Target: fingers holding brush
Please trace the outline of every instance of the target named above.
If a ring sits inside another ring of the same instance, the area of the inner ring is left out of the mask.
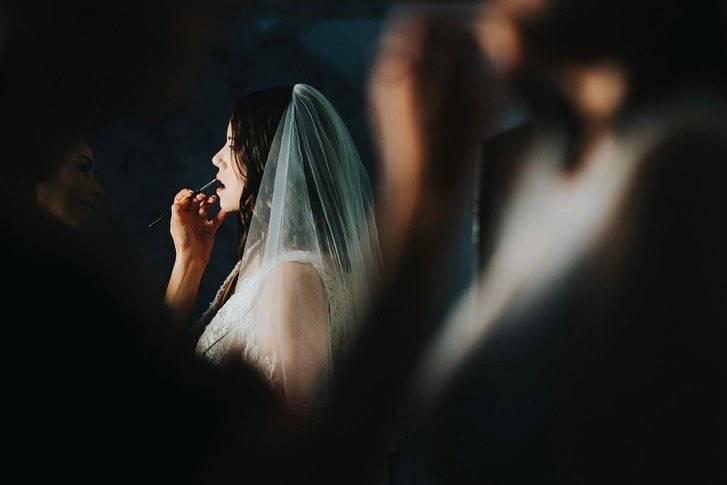
[[[173,208],[177,209],[186,210],[190,207],[190,198],[194,193],[191,189],[183,188],[175,196],[173,202]]]
[[[146,226],[149,228],[153,227],[171,214],[174,219],[174,214],[176,214],[179,220],[179,212],[189,212],[193,214],[199,211],[199,203],[202,201],[197,201],[195,206],[195,198],[198,194],[202,194],[204,190],[218,183],[217,179],[213,179],[202,187],[196,191],[186,188],[181,189],[175,196],[171,207],[171,211],[163,214]]]
[[[202,193],[194,193],[192,197],[190,197],[190,203],[187,209],[191,214],[199,213],[200,206],[204,200],[208,199],[206,195]]]
[[[214,221],[208,220],[210,208],[218,199],[214,196],[209,196],[198,191],[194,192],[188,189],[183,189],[176,195],[172,210],[172,215],[170,223],[170,230],[177,255],[180,260],[187,260],[208,261],[218,224]]]
[[[216,194],[208,197],[203,198],[199,203],[198,214],[206,220],[209,220],[208,215],[210,207],[213,206],[217,199]],[[202,195],[204,194],[199,194]]]

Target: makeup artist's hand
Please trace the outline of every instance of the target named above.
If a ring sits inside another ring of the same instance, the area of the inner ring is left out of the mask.
[[[174,243],[177,259],[183,261],[192,261],[196,263],[202,263],[205,267],[208,262],[216,233],[226,214],[221,210],[214,219],[208,220],[209,207],[217,201],[217,195],[208,196],[202,193],[193,196],[194,192],[185,188],[178,192],[171,208],[171,217],[170,230]]]

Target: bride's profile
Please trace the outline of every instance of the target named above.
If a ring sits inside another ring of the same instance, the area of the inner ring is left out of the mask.
[[[183,189],[175,196],[170,226],[176,257],[164,300],[181,321],[188,320],[198,292],[201,277],[208,262],[217,229],[228,213],[238,214],[241,231],[239,260],[198,323],[204,329],[195,349],[198,355],[216,365],[238,357],[257,368],[272,386],[293,407],[324,404],[338,362],[355,331],[353,327],[367,303],[380,258],[370,182],[349,133],[333,106],[319,91],[305,84],[256,91],[235,103],[227,130],[227,141],[212,159],[219,185],[214,196]],[[210,220],[208,210],[219,198],[220,212]]]

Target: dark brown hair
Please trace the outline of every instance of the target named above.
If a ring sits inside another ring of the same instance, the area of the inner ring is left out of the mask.
[[[232,135],[233,153],[240,175],[244,178],[245,182],[240,201],[239,221],[241,233],[240,242],[240,256],[243,252],[254,208],[268,156],[279,122],[290,101],[293,87],[289,86],[281,86],[258,91],[246,96],[234,104],[233,110],[230,120]]]

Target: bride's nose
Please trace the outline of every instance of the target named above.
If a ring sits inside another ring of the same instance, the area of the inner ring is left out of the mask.
[[[220,156],[220,152],[218,152],[212,157],[211,161],[214,166],[218,168],[222,168],[222,163],[223,163]]]

